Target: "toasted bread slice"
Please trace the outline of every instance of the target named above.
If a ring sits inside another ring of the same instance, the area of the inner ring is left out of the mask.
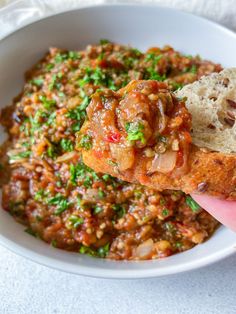
[[[92,138],[95,143],[89,150],[82,149],[83,159],[85,163],[96,171],[110,174],[126,181],[139,183],[159,190],[170,189],[182,190],[186,193],[193,193],[206,194],[228,199],[236,200],[236,148],[235,131],[236,125],[235,121],[236,87],[236,69],[228,69],[216,74],[212,74],[203,78],[198,82],[188,85],[171,96],[176,106],[180,106],[176,102],[175,95],[182,99],[186,97],[186,107],[192,115],[192,135],[193,143],[185,147],[178,136],[178,131],[183,134],[188,133],[188,127],[182,128],[183,123],[169,135],[168,131],[173,124],[172,117],[184,118],[176,112],[169,114],[168,102],[164,101],[165,106],[160,110],[158,102],[160,98],[163,103],[163,94],[169,93],[159,89],[157,92],[149,91],[146,102],[149,108],[155,108],[155,99],[159,111],[144,112],[140,115],[135,116],[135,123],[141,119],[145,120],[143,126],[139,131],[149,134],[147,139],[138,138],[137,133],[133,133],[136,140],[128,145],[126,140],[130,137],[125,136],[120,114],[121,110],[127,111],[126,104],[130,105],[127,99],[130,93],[139,93],[141,89],[132,89],[130,84],[123,90],[118,93],[113,100],[105,101],[102,108],[97,102],[92,111],[93,102],[88,109],[88,119],[81,132]],[[102,110],[110,110],[112,103],[113,109],[112,120],[117,130],[121,132],[121,143],[106,143],[106,141],[95,141],[100,137],[103,126],[96,130],[92,127],[99,122],[99,114],[93,121],[93,114]],[[163,153],[159,151],[160,143],[153,142],[153,135],[160,131],[160,125],[153,125],[152,118],[146,116],[160,115],[162,109],[166,108],[164,114],[169,124],[161,135],[162,138],[167,133],[166,147]],[[175,158],[175,168],[165,162],[165,156],[171,155],[173,164],[173,153],[171,149],[177,152]],[[119,161],[132,159],[132,164],[123,163],[124,167],[120,169],[114,161],[114,157],[119,157]],[[187,167],[181,167],[181,161],[176,156],[181,156],[185,153]],[[139,101],[131,105],[133,112],[139,105]],[[116,154],[115,144],[119,144],[122,149]],[[146,125],[151,125],[151,134],[147,130]],[[177,140],[179,145],[172,145]],[[153,172],[153,165],[157,166]],[[160,158],[163,162],[160,167]],[[154,101],[149,102],[150,98]]]

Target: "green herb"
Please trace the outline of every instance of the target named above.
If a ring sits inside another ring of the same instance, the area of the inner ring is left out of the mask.
[[[103,211],[103,208],[97,205],[96,205],[93,211],[93,215],[94,213],[95,215]]]
[[[72,224],[72,226],[76,229],[79,225],[83,224],[84,220],[84,219],[75,215],[71,215],[69,218],[69,220]]]
[[[24,123],[24,125],[23,123],[20,127],[20,131],[25,133],[26,136],[29,136],[29,130],[28,125],[25,124],[27,122],[28,122],[29,119],[25,119]]]
[[[29,119],[31,126],[30,130],[30,134],[33,136],[35,132],[36,131],[41,127],[41,123],[38,121],[40,120],[42,111],[41,110],[37,110],[34,117],[30,116]]]
[[[103,60],[104,56],[104,52],[103,52],[101,53],[100,53],[97,59],[100,61]]]
[[[36,218],[35,216],[37,222],[41,222],[43,219],[41,216],[37,215],[36,214]]]
[[[141,198],[143,193],[141,191],[137,190],[135,190],[134,193],[134,195],[136,199],[140,199]]]
[[[85,68],[85,74],[83,78],[79,80],[79,84],[81,88],[82,87],[86,84],[89,83],[93,83],[94,85],[103,86],[107,87],[111,89],[114,88],[114,83],[112,78],[109,74],[98,67],[94,69],[90,68],[86,67],[88,68]]]
[[[191,69],[190,67],[190,72],[194,74],[198,73],[197,72],[197,66],[196,65],[192,65]]]
[[[104,45],[110,43],[112,43],[107,39],[100,39],[100,45]]]
[[[148,53],[145,59],[146,62],[151,62],[151,66],[146,69],[147,71],[146,77],[144,78],[153,80],[162,81],[166,79],[165,75],[160,75],[157,70],[156,68],[157,64],[162,57],[162,55],[157,55],[154,53]]]
[[[83,135],[79,143],[79,147],[81,147],[85,149],[86,150],[88,150],[92,148],[92,137],[86,134],[84,135]]]
[[[49,110],[54,106],[56,105],[56,101],[52,99],[47,99],[46,96],[42,95],[40,95],[39,98],[45,108]]]
[[[43,78],[36,78],[32,80],[31,81],[32,84],[37,86],[40,87],[42,86],[44,82]]]
[[[142,55],[142,52],[136,48],[132,48],[131,51],[133,54],[134,52],[134,55],[138,57]]]
[[[72,130],[75,132],[79,131],[87,115],[86,113],[86,109],[90,101],[90,98],[82,93],[81,96],[83,99],[81,103],[75,108],[71,110],[66,113],[66,117],[77,121],[72,125]]]
[[[166,200],[162,197],[160,199],[160,205],[163,206],[166,204]]]
[[[155,65],[156,65],[163,56],[164,55],[158,55],[152,52],[150,54],[149,52],[146,56],[145,61],[147,62],[152,61],[152,64]]]
[[[61,85],[61,83],[57,81],[59,81],[62,77],[63,75],[60,71],[58,74],[54,74],[52,75],[52,79],[49,85],[49,90],[53,90],[54,88],[58,90],[60,89]]]
[[[112,176],[108,174],[104,174],[102,177],[102,179],[106,182],[110,180],[110,179],[114,179],[113,178]]]
[[[169,214],[169,210],[165,208],[165,209],[162,210],[162,215],[164,216],[168,216]]]
[[[186,73],[191,73],[196,74],[197,72],[197,66],[194,64],[190,67],[183,68],[185,69],[181,72]]]
[[[152,80],[160,81],[164,81],[166,79],[165,75],[161,75],[155,70],[151,68],[149,68],[147,69],[148,75],[147,79]]]
[[[49,125],[47,126],[54,125],[55,124],[56,114],[56,112],[54,112],[48,116],[46,124]]]
[[[105,193],[104,191],[100,189],[98,192],[99,199],[100,198],[104,198],[106,194]]]
[[[46,70],[49,71],[54,68],[54,64],[50,63],[46,65]]]
[[[28,147],[26,148],[30,147],[30,143],[29,142],[26,142],[22,143],[23,148],[24,147]]]
[[[182,83],[178,83],[173,81],[172,83],[171,81],[172,90],[175,90],[173,91],[180,89],[184,86]]]
[[[108,255],[110,246],[110,244],[108,243],[102,247],[100,247],[97,251],[97,253],[98,257],[103,258],[104,258]]]
[[[56,148],[52,143],[51,146],[48,147],[46,152],[47,152],[48,157],[52,158],[53,160],[57,155],[57,149]]]
[[[29,158],[31,155],[31,151],[23,151],[25,152],[21,152],[15,155],[10,156],[10,160],[17,160],[23,158]]]
[[[131,68],[134,66],[135,62],[139,61],[138,60],[132,57],[129,57],[124,59],[124,63],[126,67]]]
[[[70,204],[68,201],[62,194],[58,193],[57,195],[48,200],[48,204],[51,205],[55,205],[56,207],[56,209],[54,213],[55,215],[59,215],[63,212],[69,208]]]
[[[166,230],[167,230],[171,233],[175,232],[175,225],[174,227],[173,223],[169,222],[166,222],[165,225]]]
[[[180,248],[184,245],[180,242],[176,242],[175,244],[176,248]]]
[[[62,188],[62,182],[61,181],[57,181],[56,184],[56,186],[60,188],[61,186]]]
[[[117,214],[118,218],[122,218],[126,213],[126,211],[124,207],[120,204],[114,204],[113,203],[112,208]]]
[[[74,147],[72,141],[68,139],[64,138],[60,141],[60,145],[63,151],[68,152],[73,151]]]
[[[57,248],[57,240],[53,239],[51,242],[51,245],[55,248]]]
[[[81,58],[81,57],[80,53],[79,53],[75,51],[69,51],[68,55],[71,60],[77,60]]]
[[[24,231],[30,235],[34,237],[37,237],[37,233],[34,231],[29,227],[24,230]]]
[[[79,253],[82,254],[86,254],[91,256],[95,256],[93,257],[97,256],[97,252],[91,248],[87,246],[81,245],[80,250],[79,248]]]
[[[66,53],[58,53],[55,57],[55,62],[57,63],[61,63],[66,60],[68,59],[68,54]]]
[[[140,142],[144,144],[146,143],[146,139],[145,139],[143,131],[144,127],[140,122],[129,122],[128,124],[127,122],[125,128],[128,135],[127,138],[130,141],[142,141]]]
[[[96,179],[97,180],[99,178],[93,170],[85,165],[85,164],[81,162],[75,165],[73,164],[70,165],[70,180],[74,186],[75,185],[76,185],[78,179],[84,183],[82,184],[86,187],[91,187],[91,186],[93,182],[92,178]]]
[[[36,201],[42,201],[48,196],[48,192],[42,189],[41,189],[35,193],[34,198]]]
[[[201,208],[200,205],[193,200],[191,196],[186,196],[186,203],[191,209],[194,213],[198,213]]]

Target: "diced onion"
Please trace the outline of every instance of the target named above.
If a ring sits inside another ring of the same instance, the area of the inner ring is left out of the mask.
[[[152,239],[148,239],[137,247],[136,252],[137,257],[142,258],[146,258],[150,255],[153,250],[154,246],[153,244],[154,244]]]
[[[122,171],[129,169],[133,166],[134,162],[134,151],[132,147],[128,147],[122,146],[115,144],[110,144],[111,155],[116,161],[118,165],[119,170]]]
[[[161,154],[156,154],[154,159],[153,160],[151,168],[149,171],[150,173],[155,172],[168,173],[172,171],[175,167],[177,159],[177,152],[171,151],[166,151],[165,153]]]
[[[64,154],[56,159],[56,162],[61,163],[59,162],[63,162],[73,159],[77,154],[77,152],[73,151],[71,152],[69,152]]]

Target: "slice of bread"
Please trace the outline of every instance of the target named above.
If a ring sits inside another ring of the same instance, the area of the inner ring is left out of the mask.
[[[213,151],[217,151],[223,153],[236,153],[236,68],[230,68],[224,70],[219,73],[214,73],[208,76],[204,76],[200,80],[186,86],[176,92],[176,97],[186,97],[186,107],[192,115],[192,135],[193,143],[199,147],[204,147]]]
[[[192,133],[193,143],[190,147],[188,159],[188,165],[189,169],[179,177],[174,177],[169,173],[161,173],[160,170],[150,174],[147,171],[150,158],[141,152],[136,154],[134,167],[123,171],[118,171],[114,165],[108,162],[106,156],[98,153],[92,149],[82,151],[83,159],[86,164],[98,172],[108,173],[125,181],[137,183],[159,190],[172,189],[177,190],[181,190],[188,194],[191,193],[206,194],[230,200],[236,200],[236,125],[235,121],[236,111],[236,68],[222,70],[222,72],[209,75],[202,78],[197,82],[187,85],[175,93],[176,97],[186,98],[186,106],[192,116]],[[83,128],[86,129],[89,125],[90,121],[88,119]]]

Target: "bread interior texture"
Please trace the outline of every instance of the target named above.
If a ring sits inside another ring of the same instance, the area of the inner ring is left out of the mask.
[[[186,97],[186,106],[192,115],[192,136],[193,142],[196,146],[218,152],[229,154],[236,153],[236,68],[230,68],[224,70],[219,73],[214,73],[208,76],[203,77],[194,83],[187,85],[180,90],[176,91],[176,96],[181,98]]]

